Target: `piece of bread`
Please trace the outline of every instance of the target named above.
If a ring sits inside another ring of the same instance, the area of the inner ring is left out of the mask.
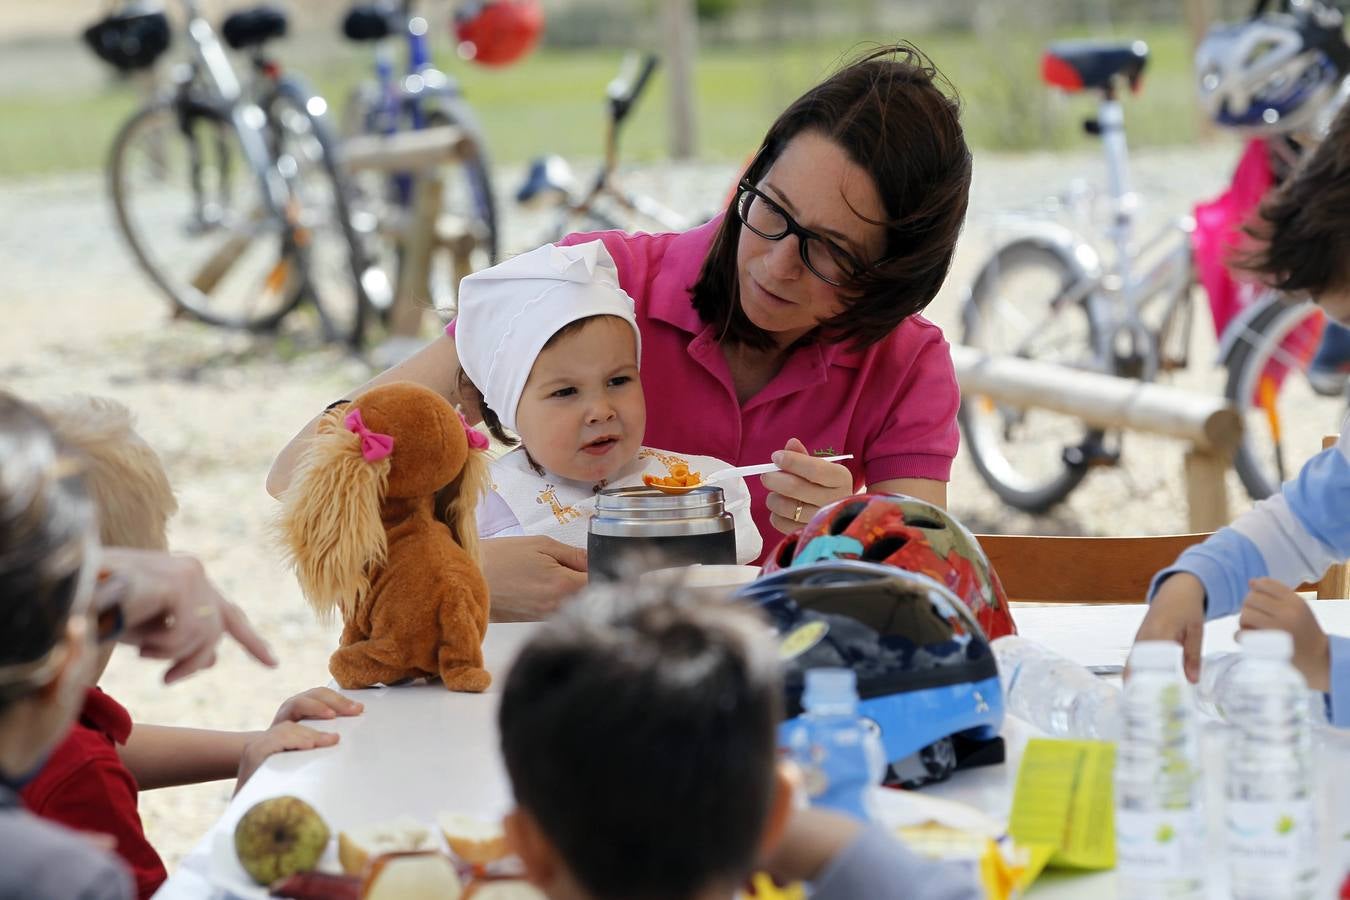
[[[338,856],[344,872],[350,875],[358,875],[364,872],[370,859],[385,853],[406,852],[430,849],[430,830],[409,817],[405,816],[390,822],[364,826],[338,832]]]
[[[462,885],[453,861],[441,851],[419,851],[421,852],[383,854],[372,858],[365,880],[362,896],[363,900],[461,900]]]
[[[454,854],[463,861],[472,865],[485,865],[505,857],[508,852],[504,833],[500,822],[488,822],[461,814],[443,813],[438,816],[438,824],[446,842]]]
[[[460,900],[548,900],[543,893],[523,879],[517,878],[486,877],[473,880],[466,888]]]

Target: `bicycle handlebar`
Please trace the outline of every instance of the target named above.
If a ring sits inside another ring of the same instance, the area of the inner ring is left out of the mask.
[[[620,76],[609,90],[610,110],[611,120],[616,126],[626,118],[638,98],[642,93],[659,63],[659,57],[651,53],[643,55],[639,73],[630,84],[625,84]]]

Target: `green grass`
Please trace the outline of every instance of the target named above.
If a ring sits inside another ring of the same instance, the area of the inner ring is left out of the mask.
[[[500,70],[483,70],[444,56],[439,62],[459,78],[485,129],[495,161],[520,161],[548,151],[572,157],[595,157],[600,151],[604,118],[603,90],[621,61],[620,51],[597,50],[585,52],[539,52],[518,65]],[[1087,143],[1078,125],[1093,106],[1088,98],[1055,96],[1039,81],[1039,58],[1046,36],[1002,33],[986,41],[966,32],[913,36],[959,89],[965,101],[965,122],[972,145],[985,150],[1059,149]],[[737,160],[753,151],[773,117],[791,100],[861,46],[844,41],[770,47],[705,46],[700,52],[696,80],[699,153],[707,159]],[[131,87],[113,84],[84,94],[42,93],[41,85],[0,85],[0,178],[100,167],[117,126],[138,101]],[[1146,39],[1153,50],[1142,93],[1126,101],[1126,114],[1132,146],[1186,142],[1195,139],[1197,122],[1188,42],[1182,29],[1152,26],[1121,31],[1120,37]],[[369,70],[368,58],[351,48],[326,46],[321,53],[298,48],[292,56],[334,107]],[[632,161],[664,158],[667,142],[666,83],[660,72],[625,130],[623,156]]]

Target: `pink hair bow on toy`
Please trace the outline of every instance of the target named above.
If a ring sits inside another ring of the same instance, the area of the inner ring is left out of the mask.
[[[394,442],[392,436],[371,431],[364,423],[359,409],[352,409],[345,418],[345,426],[360,438],[360,444],[363,457],[367,462],[374,463],[387,457],[392,453]]]
[[[476,450],[484,451],[489,448],[489,439],[479,431],[470,425],[464,415],[457,411],[461,422],[464,429],[469,447]]]

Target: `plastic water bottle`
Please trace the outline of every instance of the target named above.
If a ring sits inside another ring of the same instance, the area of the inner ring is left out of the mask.
[[[1241,652],[1230,651],[1207,655],[1202,660],[1199,680],[1195,692],[1197,707],[1205,717],[1222,722],[1231,722],[1230,711],[1236,701],[1236,680],[1234,676],[1235,668],[1246,658]],[[1314,726],[1327,725],[1327,713],[1324,696],[1319,692],[1310,690],[1306,707],[1308,722]]]
[[[1241,639],[1243,661],[1233,668],[1233,700],[1225,708],[1236,734],[1227,743],[1226,816],[1231,895],[1239,900],[1312,897],[1316,887],[1318,846],[1312,771],[1312,739],[1307,717],[1307,684],[1292,664],[1293,642],[1289,633],[1277,630],[1245,631]]]
[[[819,668],[805,672],[804,713],[788,729],[786,740],[787,748],[804,773],[806,791],[812,805],[836,810],[863,820],[874,820],[871,793],[882,780],[886,763],[878,729],[875,724],[859,716],[855,671],[844,668]]]
[[[1121,688],[1094,675],[1084,667],[1030,640],[1014,635],[994,639],[992,646],[1000,673],[1007,710],[1050,735],[1083,739],[1115,740],[1120,732]]]
[[[1182,647],[1175,642],[1145,641],[1136,644],[1130,656],[1131,675],[1124,688],[1122,733],[1118,743],[1115,772],[1117,870],[1119,881],[1118,895],[1123,898],[1199,898],[1204,896],[1205,822],[1203,811],[1204,788],[1198,763],[1199,748],[1190,686],[1182,671]]]

